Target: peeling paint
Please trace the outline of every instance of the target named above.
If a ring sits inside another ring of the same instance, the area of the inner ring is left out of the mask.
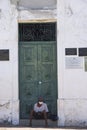
[[[9,109],[10,102],[8,102],[4,104],[0,104],[0,108],[2,107],[6,107],[4,108]]]
[[[72,11],[71,7],[67,7],[66,9],[65,7],[65,12],[68,17],[72,16],[73,15],[73,11]]]
[[[79,99],[75,100],[77,99],[73,100],[75,99],[68,100],[70,99],[63,100],[61,99],[57,102],[59,102],[58,105],[59,110],[58,113],[59,117],[59,121],[58,122],[59,126],[74,126],[87,127],[87,120],[86,120],[87,118],[86,113],[85,115],[87,108],[87,100],[82,99],[84,100]]]

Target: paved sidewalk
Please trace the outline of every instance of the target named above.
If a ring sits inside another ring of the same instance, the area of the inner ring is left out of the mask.
[[[56,130],[54,129],[59,130],[87,130],[87,129],[83,129],[79,128],[80,129],[76,128],[26,128],[24,127],[20,128],[16,128],[4,127],[0,127],[0,130]]]
[[[23,126],[25,127],[21,126],[17,125],[19,126],[5,126],[7,125],[3,126],[5,125],[0,125],[0,130],[87,130],[87,128],[86,127],[82,128],[84,127],[57,127],[53,128],[49,127],[48,128],[44,127],[35,127]]]

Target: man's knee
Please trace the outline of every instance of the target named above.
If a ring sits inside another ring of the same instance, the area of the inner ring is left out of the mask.
[[[34,110],[31,110],[30,115],[30,117],[33,117],[34,114]]]
[[[43,112],[44,118],[47,118],[47,112],[44,110]]]
[[[46,113],[45,109],[44,111],[41,112],[43,113],[47,114]]]

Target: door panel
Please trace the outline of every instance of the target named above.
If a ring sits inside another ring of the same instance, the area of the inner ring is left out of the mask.
[[[33,106],[32,106],[34,102],[37,99],[35,99],[37,95],[37,54],[36,56],[37,52],[37,48],[36,46],[32,44],[31,46],[31,44],[27,45],[26,43],[21,43],[20,46],[20,67],[19,65],[20,73],[20,84],[19,82],[20,86],[20,105],[21,103],[20,108],[21,118],[29,118],[29,113],[31,110]]]
[[[56,73],[57,75],[56,68],[56,42],[46,42],[46,44],[43,42],[42,44],[38,45],[40,56],[40,58],[38,62],[38,67],[40,68],[39,72],[40,70],[41,75],[38,76],[41,76],[37,78],[41,79],[41,84],[39,86],[39,92],[44,98],[45,96],[45,100],[48,105],[49,111],[54,114],[58,113],[57,112],[57,106],[55,105],[57,105],[56,101],[57,101],[57,77]],[[54,109],[54,105],[55,107],[56,109]]]
[[[58,113],[57,112],[57,79],[56,62],[56,43],[54,42],[21,42],[20,45],[20,63],[19,67],[20,71],[20,84],[19,82],[20,88],[20,117],[23,118],[29,118],[29,114],[34,104],[37,100],[38,96],[43,96],[48,106],[50,112],[54,114]]]

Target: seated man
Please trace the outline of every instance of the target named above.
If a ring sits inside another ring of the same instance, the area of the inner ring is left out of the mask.
[[[30,116],[30,126],[32,126],[32,120],[33,116],[40,119],[40,118],[44,118],[45,120],[45,126],[47,127],[48,126],[47,117],[48,108],[46,104],[46,103],[43,102],[43,98],[41,96],[40,98],[39,96],[38,101],[34,106],[34,109],[31,111]]]

